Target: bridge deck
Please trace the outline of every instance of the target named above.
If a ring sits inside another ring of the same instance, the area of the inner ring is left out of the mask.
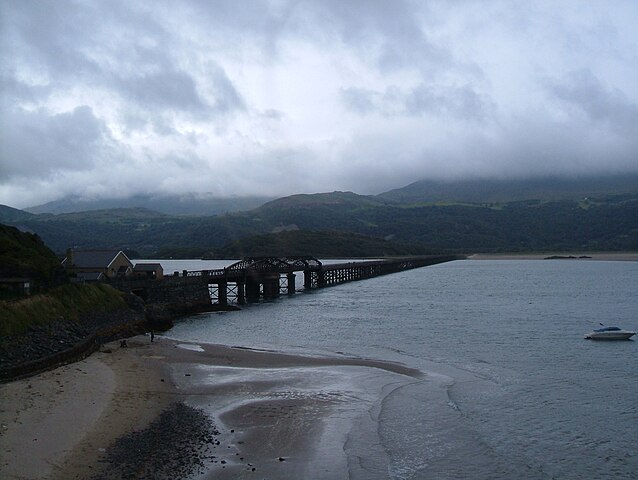
[[[296,291],[294,272],[303,272],[303,287],[307,290],[418,268],[464,258],[454,255],[438,255],[404,258],[360,261],[325,265],[314,257],[270,257],[248,258],[222,269],[191,271],[186,271],[159,279],[132,278],[128,277],[115,279],[110,282],[115,288],[139,294],[147,303],[174,305],[181,303],[186,304],[215,305],[224,306],[231,302],[242,304],[248,299],[273,298],[283,293],[291,294]]]

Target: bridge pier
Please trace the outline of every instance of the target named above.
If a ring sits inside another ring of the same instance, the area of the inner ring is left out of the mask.
[[[279,275],[278,273],[275,275],[270,275],[262,277],[263,290],[263,294],[264,298],[269,299],[277,298],[279,295]]]
[[[323,270],[319,270],[317,273],[317,288],[321,288],[325,287],[326,283],[325,273]]]
[[[287,276],[287,293],[290,294],[294,294],[296,290],[295,287],[295,279],[296,275],[293,273],[288,273]]]
[[[260,282],[253,278],[247,278],[245,286],[246,293],[246,297],[248,301],[257,301],[260,296]]]
[[[240,305],[244,305],[246,302],[246,283],[243,281],[238,281],[236,282],[237,288],[237,303]]]
[[[228,304],[228,295],[227,286],[228,286],[226,281],[221,281],[219,282],[218,283],[218,301],[219,305],[223,305],[224,306]]]

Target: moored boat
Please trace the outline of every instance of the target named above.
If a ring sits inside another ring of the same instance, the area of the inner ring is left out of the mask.
[[[603,326],[603,328],[597,329],[585,335],[584,339],[601,340],[626,340],[636,334],[636,332],[624,330],[619,327],[613,326]]]

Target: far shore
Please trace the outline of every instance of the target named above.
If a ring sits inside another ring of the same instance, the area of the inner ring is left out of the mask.
[[[470,260],[543,260],[549,257],[556,257],[551,260],[569,260],[592,261],[638,261],[638,252],[544,252],[539,253],[478,253],[466,256]]]
[[[327,478],[347,478],[349,466],[344,448],[346,435],[353,446],[352,430],[355,419],[371,422],[370,411],[381,399],[385,385],[421,381],[423,373],[400,364],[342,356],[304,356],[226,346],[176,342],[160,336],[152,344],[148,335],[127,338],[127,347],[113,341],[88,358],[31,377],[0,385],[0,477],[10,479],[80,479],[127,478],[131,475],[149,478],[197,477],[206,479],[265,478],[306,478],[319,467]],[[192,440],[193,416],[203,412],[211,418],[210,431],[200,430]],[[368,454],[383,459],[383,449]],[[171,438],[158,445],[157,437]]]

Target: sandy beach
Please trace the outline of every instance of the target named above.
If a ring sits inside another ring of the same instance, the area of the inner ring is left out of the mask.
[[[24,379],[0,385],[0,429],[0,477],[11,479],[59,479],[116,478],[212,478],[347,478],[350,473],[365,477],[365,459],[385,460],[375,435],[375,412],[386,393],[401,385],[422,380],[422,373],[398,364],[347,357],[310,357],[213,345],[181,343],[158,337],[152,345],[148,336],[129,338],[125,349],[117,342],[107,345],[87,359]],[[201,420],[202,413],[211,423]]]

